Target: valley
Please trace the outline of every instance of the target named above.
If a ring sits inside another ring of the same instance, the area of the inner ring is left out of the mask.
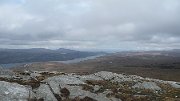
[[[103,56],[97,57],[98,58],[89,59],[72,63],[52,62],[43,62],[35,63],[27,65],[22,65],[15,68],[13,69],[17,71],[26,70],[30,70],[43,71],[41,70],[48,71],[57,71],[71,73],[84,74],[88,74],[97,72],[102,71],[108,71],[118,73],[123,73],[131,75],[138,75],[143,77],[147,77],[165,80],[176,81],[180,82],[180,50],[176,51],[172,50],[174,51],[157,51],[137,52],[124,52],[114,53]]]

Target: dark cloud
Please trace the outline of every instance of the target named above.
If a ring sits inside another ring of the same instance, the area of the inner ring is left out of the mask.
[[[123,50],[136,49],[165,49],[180,48],[180,4],[179,0],[121,0],[75,0],[30,0],[4,0],[0,2],[0,36],[1,48],[30,48],[34,47],[57,48],[62,47],[66,48],[89,49],[119,49]]]

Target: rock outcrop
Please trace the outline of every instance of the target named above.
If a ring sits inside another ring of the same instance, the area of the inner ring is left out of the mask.
[[[147,89],[157,91],[162,89],[158,86],[157,85],[156,83],[152,82],[146,82],[146,81],[142,83],[138,83],[133,86],[133,88]]]
[[[28,101],[26,100],[33,99],[35,97],[32,91],[31,87],[26,87],[22,85],[20,85],[16,83],[10,83],[2,81],[0,81],[0,101]]]
[[[96,73],[88,75],[83,75],[69,74],[56,72],[52,72],[42,71],[43,72],[36,71],[34,72],[26,71],[24,72],[16,72],[13,76],[1,78],[0,85],[0,97],[1,101],[128,101],[138,101],[167,100],[180,100],[180,90],[179,86],[180,86],[178,82],[160,80],[148,78],[143,78],[139,76],[133,75],[118,74],[110,72],[103,71]]]

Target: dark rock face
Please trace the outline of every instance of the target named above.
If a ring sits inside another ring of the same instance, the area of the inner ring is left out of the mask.
[[[61,92],[61,96],[65,97],[69,97],[70,93],[68,89],[67,88],[63,88],[59,91]]]
[[[140,101],[171,100],[180,100],[180,88],[178,82],[168,81],[156,80],[158,79],[143,78],[139,76],[133,75],[118,74],[110,72],[103,71],[96,73],[88,75],[82,75],[70,74],[55,72],[49,72],[43,73],[46,71],[40,72],[35,71],[33,72],[25,71],[26,73],[15,73],[14,76],[7,77],[5,76],[2,80],[6,81],[0,81],[0,97],[1,101],[128,101]],[[39,86],[35,87],[30,83],[38,83]],[[20,77],[18,79],[14,80],[17,75]],[[26,74],[28,72],[28,76]]]

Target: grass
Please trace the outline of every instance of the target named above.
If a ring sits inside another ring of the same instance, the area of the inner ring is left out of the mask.
[[[130,81],[126,81],[118,84],[117,83],[113,83],[109,81],[103,80],[95,81],[97,80],[88,80],[86,81],[87,85],[83,85],[83,90],[87,90],[88,91],[93,92],[93,88],[93,86],[98,85],[101,87],[97,92],[94,92],[95,93],[101,93],[107,90],[108,90],[112,91],[105,96],[110,98],[113,97],[121,99],[123,101],[180,101],[180,89],[176,89],[171,87],[170,85],[166,84],[160,84],[159,82],[158,86],[162,88],[162,91],[158,91],[156,92],[152,90],[147,89],[143,89],[133,88],[132,87],[135,83]]]
[[[163,92],[162,90],[163,93],[160,94],[160,97],[163,99],[168,99],[166,100],[171,99],[172,99],[176,100],[177,99],[179,101],[180,101],[180,89],[176,89],[172,87],[170,86],[172,85],[159,83],[157,84],[162,88]],[[173,101],[174,100],[172,100],[172,101]]]

